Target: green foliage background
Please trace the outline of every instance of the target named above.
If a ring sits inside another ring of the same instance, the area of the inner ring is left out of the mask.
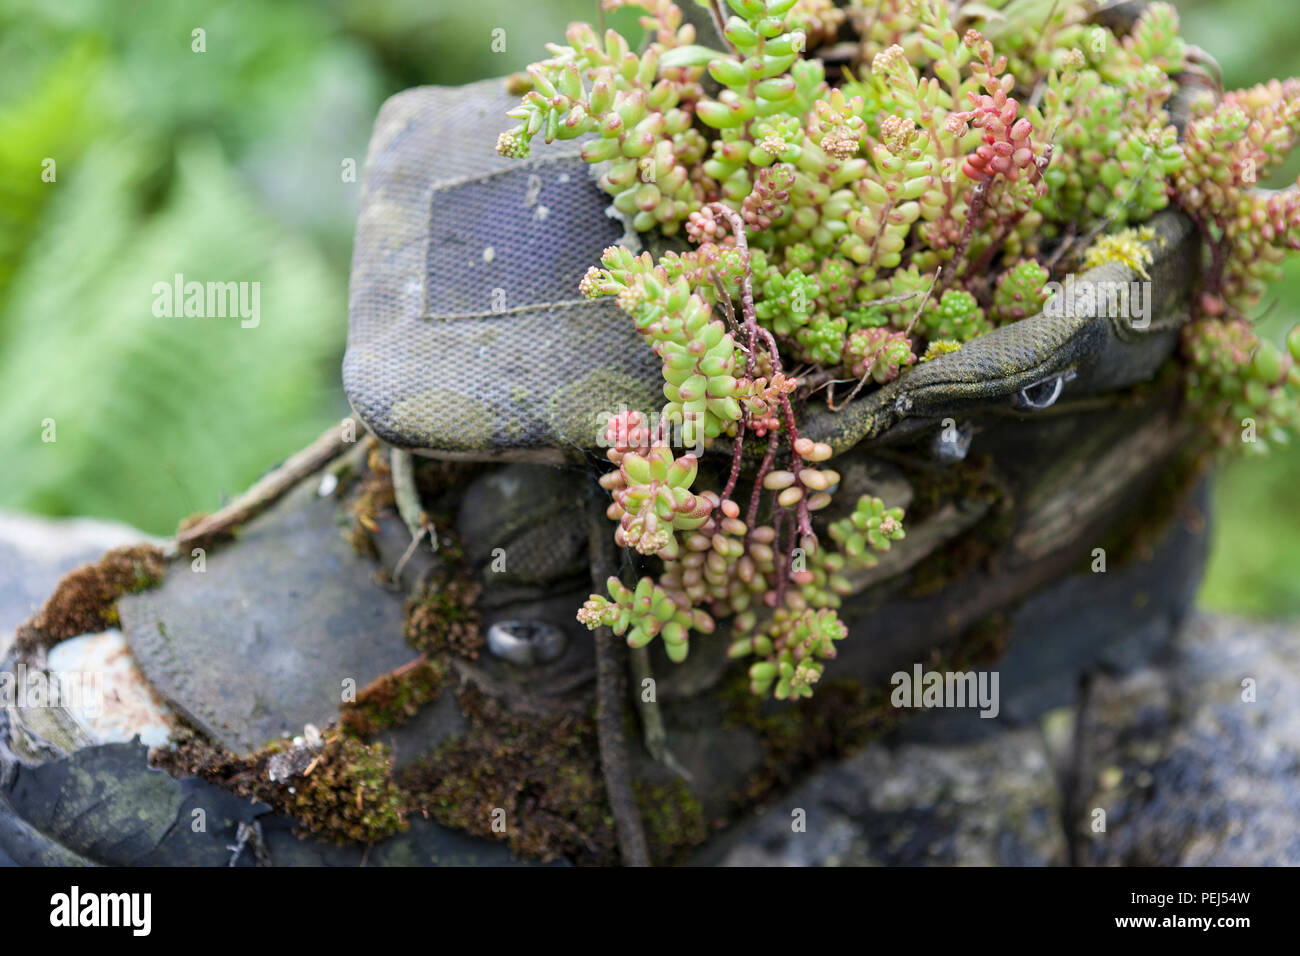
[[[595,17],[596,0],[474,0],[133,0],[0,0],[0,294],[0,426],[3,430],[0,507],[57,515],[86,514],[115,518],[163,535],[188,513],[213,509],[347,410],[337,376],[345,335],[348,264],[360,185],[342,177],[345,159],[362,166],[373,116],[386,96],[417,83],[453,84],[521,69],[572,19]],[[1201,599],[1210,606],[1264,613],[1300,614],[1300,447],[1298,443],[1269,457],[1230,465],[1217,480],[1213,560]],[[1184,1],[1184,34],[1216,55],[1231,86],[1300,72],[1300,24],[1294,0]],[[245,330],[233,319],[155,318],[151,287],[179,272],[189,280],[260,281],[262,324]],[[1300,268],[1292,266],[1265,323],[1278,340],[1300,315]],[[44,159],[56,160],[57,182],[41,181]],[[506,51],[492,52],[492,30],[505,28]],[[45,419],[55,419],[57,442],[40,441]],[[205,30],[206,53],[191,51],[194,29]],[[629,27],[636,15],[624,10],[611,21]]]

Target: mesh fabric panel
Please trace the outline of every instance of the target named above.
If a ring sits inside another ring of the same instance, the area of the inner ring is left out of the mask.
[[[658,361],[611,300],[583,301],[576,290],[583,274],[623,232],[623,224],[605,213],[610,200],[597,186],[575,143],[537,144],[534,157],[524,161],[501,158],[494,150],[497,134],[511,123],[504,113],[516,103],[496,79],[458,88],[419,87],[392,97],[381,110],[370,145],[352,267],[348,345],[343,368],[344,387],[359,417],[385,442],[422,451],[487,457],[571,447],[596,448],[600,416],[624,406],[651,411],[663,404]]]

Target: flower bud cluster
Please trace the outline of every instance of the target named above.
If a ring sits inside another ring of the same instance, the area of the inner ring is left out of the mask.
[[[806,609],[796,613],[783,608],[775,613],[772,624],[763,640],[773,646],[766,659],[754,664],[749,669],[751,692],[764,697],[771,691],[778,700],[812,696],[814,684],[821,678],[824,668],[821,661],[836,657],[835,642],[847,636],[847,629],[832,610]]]
[[[897,507],[886,508],[881,498],[863,495],[859,500],[852,514],[846,518],[831,525],[828,532],[848,559],[863,567],[872,567],[878,562],[874,552],[884,552],[890,549],[892,542],[902,540],[905,536],[903,525],[903,510]]]
[[[704,634],[712,633],[716,625],[705,611],[677,605],[665,590],[648,577],[642,577],[634,588],[628,588],[612,575],[607,582],[608,599],[600,595],[592,594],[577,614],[578,620],[589,628],[608,627],[617,635],[625,637],[630,647],[644,647],[657,636],[662,638],[667,656],[676,663],[685,660],[689,651],[689,631],[694,630]]]

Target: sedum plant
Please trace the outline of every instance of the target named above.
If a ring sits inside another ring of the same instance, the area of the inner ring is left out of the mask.
[[[828,447],[799,436],[795,407],[821,388],[833,410],[836,384],[853,397],[998,327],[1039,313],[1053,269],[1064,263],[1126,262],[1145,275],[1144,220],[1174,202],[1188,213],[1206,239],[1208,275],[1183,341],[1189,404],[1224,437],[1223,423],[1255,415],[1269,440],[1295,427],[1300,337],[1282,351],[1259,342],[1246,317],[1285,251],[1300,246],[1300,191],[1255,189],[1300,137],[1300,81],[1271,82],[1250,90],[1194,98],[1182,138],[1169,114],[1178,79],[1207,76],[1204,56],[1181,41],[1174,7],[1153,2],[1122,37],[1090,19],[1093,5],[1065,0],[1024,15],[1016,0],[963,4],[932,0],[706,0],[721,46],[707,47],[671,0],[602,0],[605,10],[638,5],[644,43],[578,23],[514,84],[523,97],[496,146],[504,156],[526,157],[538,142],[578,138],[613,206],[636,229],[678,238],[678,245],[658,258],[620,246],[609,248],[581,281],[584,297],[612,297],[663,363],[665,407],[657,422],[626,411],[607,424],[609,513],[618,545],[638,551],[654,569],[630,589],[615,578],[578,613],[590,627],[608,626],[638,647],[660,638],[673,661],[687,657],[690,633],[710,634],[719,619],[732,617],[732,657],[749,658],[752,690],[784,699],[809,695],[846,630],[835,614],[851,567],[868,566],[904,534],[902,512],[865,497],[836,522],[820,520],[840,484]],[[683,446],[731,442],[731,468],[703,486],[697,457],[671,451],[674,427]],[[746,469],[747,441],[758,464]]]

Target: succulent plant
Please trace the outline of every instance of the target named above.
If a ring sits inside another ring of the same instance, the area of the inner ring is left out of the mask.
[[[809,694],[845,630],[834,614],[852,566],[868,564],[903,535],[901,511],[869,498],[831,525],[813,522],[838,489],[829,448],[800,437],[795,409],[819,387],[852,377],[854,396],[1041,310],[1054,267],[1121,262],[1144,276],[1152,258],[1142,223],[1173,200],[1195,221],[1206,241],[1205,282],[1181,341],[1189,407],[1222,445],[1250,418],[1258,425],[1261,448],[1297,426],[1295,362],[1285,352],[1257,339],[1245,317],[1286,250],[1300,248],[1300,186],[1268,193],[1254,188],[1300,139],[1300,80],[1286,80],[1196,101],[1183,139],[1169,119],[1176,79],[1205,72],[1203,54],[1183,44],[1174,6],[1152,2],[1122,36],[1091,19],[1094,5],[1070,0],[1040,7],[1003,1],[958,5],[936,0],[709,0],[721,48],[704,47],[671,0],[602,0],[606,9],[639,5],[647,40],[638,52],[619,33],[577,24],[514,86],[523,96],[497,146],[504,156],[527,157],[533,141],[584,137],[582,151],[630,228],[683,234],[694,246],[660,256],[611,246],[580,282],[583,296],[612,296],[663,364],[665,406],[659,420],[680,424],[687,445],[730,443],[731,469],[700,490],[695,456],[675,457],[642,413],[622,413],[606,425],[615,541],[661,563],[658,575],[590,600],[580,615],[588,624],[610,626],[637,645],[661,634],[674,660],[686,656],[686,632],[733,615],[733,656],[759,656],[750,673],[755,692],[793,698]],[[818,59],[818,47],[852,35],[855,55],[848,64]],[[759,464],[746,466],[746,443]]]
[[[889,551],[892,542],[905,538],[902,508],[886,508],[884,502],[879,498],[863,496],[858,502],[853,513],[848,517],[831,525],[829,531],[831,538],[839,544],[848,559],[872,567],[877,562],[873,551]]]
[[[642,577],[634,588],[626,588],[615,576],[607,580],[609,599],[593,594],[578,613],[578,619],[589,627],[609,626],[615,634],[626,636],[629,647],[643,647],[659,636],[663,641],[666,653],[674,662],[683,660],[687,657],[689,631],[693,629],[706,633],[712,632],[714,625],[712,619],[702,611],[683,608],[675,603],[665,590],[648,577]]]
[[[1256,304],[1265,282],[1277,279],[1283,251],[1300,248],[1300,192],[1293,188],[1272,193],[1255,188],[1295,145],[1300,134],[1300,80],[1273,81],[1247,90],[1227,93],[1217,105],[1206,107],[1188,125],[1183,146],[1185,161],[1173,178],[1174,193],[1180,204],[1198,221],[1214,252],[1201,303],[1202,312],[1212,316],[1240,312]]]
[[[1035,260],[1023,260],[999,274],[990,309],[990,317],[996,324],[1005,324],[1038,314],[1047,297],[1044,287],[1050,275],[1047,269]]]
[[[1286,441],[1300,426],[1300,325],[1292,330],[1284,349],[1258,337],[1244,320],[1194,322],[1183,331],[1184,350],[1189,362],[1188,401],[1206,432],[1218,446],[1250,453],[1266,451],[1270,445]]]
[[[699,527],[712,510],[713,502],[706,496],[696,496],[689,491],[697,472],[697,461],[691,454],[675,459],[667,445],[659,444],[652,447],[643,455],[635,451],[620,452],[618,469],[603,476],[601,483],[614,497],[609,516],[619,521],[616,540],[621,547],[631,547],[643,554],[657,554],[665,558],[674,557],[677,551],[677,540],[672,533],[676,530],[689,531]]]
[[[836,653],[834,642],[847,636],[847,629],[832,611],[806,609],[796,613],[784,608],[777,610],[766,638],[773,647],[767,658],[750,666],[751,691],[758,695],[766,695],[771,688],[777,699],[812,696],[813,686],[821,677],[824,669],[823,660],[833,658]]]
[[[916,362],[916,357],[912,352],[910,342],[904,333],[883,328],[865,328],[853,332],[848,341],[845,351],[845,364],[850,375],[856,379],[870,378],[876,382],[883,384],[897,377],[901,369]]]

